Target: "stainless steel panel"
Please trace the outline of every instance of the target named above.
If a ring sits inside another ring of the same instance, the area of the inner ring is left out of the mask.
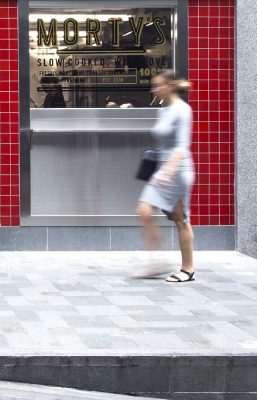
[[[137,200],[143,184],[134,178],[142,149],[153,145],[151,137],[147,134],[129,134],[123,135],[119,133],[108,134],[66,135],[57,136],[53,134],[39,135],[34,138],[31,153],[31,216],[133,216]]]
[[[54,133],[63,132],[106,132],[149,132],[153,124],[156,117],[156,109],[149,109],[143,108],[141,109],[31,109],[31,129],[35,132],[50,132]]]

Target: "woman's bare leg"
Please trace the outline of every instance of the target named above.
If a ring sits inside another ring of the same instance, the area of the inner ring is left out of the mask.
[[[146,203],[140,202],[137,208],[137,214],[138,214],[143,227],[143,231],[146,242],[149,250],[164,250],[165,248],[162,238],[160,228],[154,221],[153,215],[156,209],[150,205]],[[165,264],[160,260],[152,260],[148,268],[142,271],[136,271],[132,276],[139,278],[153,277],[170,271],[170,267]]]
[[[148,250],[164,250],[164,247],[161,234],[160,227],[154,222],[153,215],[155,211],[154,207],[146,203],[140,202],[136,210],[142,224],[144,236],[145,239],[148,247]]]
[[[181,270],[185,271],[188,273],[181,272],[181,271],[171,276],[166,279],[167,282],[178,282],[178,280],[184,281],[187,280],[194,280],[193,263],[193,245],[194,237],[192,227],[190,223],[183,222],[184,218],[183,205],[182,201],[179,201],[173,214],[173,219],[175,222],[178,230],[178,234],[180,247],[181,252],[182,262]]]
[[[179,201],[176,207],[174,214],[174,220],[176,224],[178,230],[178,234],[181,253],[182,261],[182,269],[189,272],[193,272],[193,247],[194,237],[192,227],[190,223],[183,222],[184,218],[184,209],[183,202]]]
[[[192,227],[190,223],[185,223],[177,220],[176,225],[178,229],[179,242],[180,246],[182,261],[182,269],[192,273],[193,270],[193,243],[194,237]]]

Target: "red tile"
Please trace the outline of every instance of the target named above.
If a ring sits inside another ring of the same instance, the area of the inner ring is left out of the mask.
[[[210,225],[220,225],[219,220],[220,222],[220,217],[217,215],[210,215]]]
[[[0,95],[0,101],[3,102],[8,102],[9,100],[9,92],[1,92]],[[0,63],[1,64],[1,61]],[[1,65],[0,66],[1,68]]]
[[[208,59],[209,52],[208,48],[199,48],[199,58],[202,59]]]
[[[11,124],[9,123],[1,123],[0,126],[0,130],[4,133],[10,133],[11,131]]]
[[[230,199],[229,195],[221,195],[220,198],[220,204],[223,205],[228,205],[230,203]]]
[[[230,215],[229,218],[229,225],[235,225],[235,220],[234,215]]]
[[[213,142],[209,144],[210,152],[214,153],[218,153],[219,151],[219,143],[218,143]]]
[[[205,17],[209,15],[209,7],[207,6],[203,6],[199,7],[199,16],[201,17]]]
[[[19,183],[19,176],[17,175],[12,175],[11,178],[11,184],[14,185],[18,185]]]
[[[0,112],[0,121],[1,123],[5,123],[10,122],[11,116],[11,114],[10,113],[6,113],[2,112],[1,114]],[[1,82],[0,84],[0,89],[1,87]]]
[[[17,7],[12,7],[14,8],[9,8],[9,17],[11,18],[15,18],[17,21]]]
[[[0,19],[7,18],[8,18],[9,15],[7,14],[9,14],[8,9],[8,7],[3,7],[1,3],[0,4]],[[1,21],[0,23],[1,25]]]
[[[201,216],[199,217],[200,221],[200,225],[209,225],[210,221],[210,217],[208,216]]]
[[[189,24],[190,28],[198,27],[199,25],[199,19],[197,17],[193,16],[191,17],[190,15],[188,19],[189,20]]]
[[[199,13],[198,11],[198,7],[197,6],[195,7],[189,7],[189,18],[194,17],[198,17]]]
[[[11,209],[11,213],[10,215],[14,216],[19,217],[20,211],[19,206],[11,206],[10,209]]]
[[[214,80],[218,80],[220,76],[220,72],[217,68],[216,70],[210,70],[209,77],[210,81]]]
[[[2,196],[4,195],[9,196],[11,193],[11,188],[12,187],[8,186],[1,185],[0,189],[1,195]]]
[[[11,166],[9,165],[1,165],[1,174],[10,174],[11,172]]]
[[[190,40],[190,38],[198,38],[199,36],[198,27],[196,28],[191,28],[193,27],[189,28],[188,36]]]
[[[210,17],[219,17],[219,7],[217,6],[211,6],[210,9]],[[211,22],[209,23],[216,24],[217,24],[217,20],[219,19],[215,18],[210,18]]]
[[[10,144],[1,144],[0,149],[1,147],[1,155],[8,154],[10,154]]]
[[[213,26],[209,28],[209,37],[212,38],[219,38],[220,36],[220,29],[217,27],[213,27]]]
[[[220,215],[224,215],[225,217],[225,215],[229,215],[229,212],[230,210],[228,205],[220,205]]]
[[[209,119],[209,114],[208,112],[204,112],[200,111],[199,114],[199,119],[204,122],[204,121],[208,121]]]
[[[217,205],[210,205],[210,215],[219,215],[219,206]]]
[[[209,186],[208,184],[206,185],[199,185],[198,189],[199,193],[204,194],[208,194],[209,192]]]
[[[10,203],[10,196],[1,196],[1,205],[4,206],[8,206]]]
[[[191,223],[194,227],[195,224],[195,226],[200,224],[199,216],[194,216],[192,215],[190,219],[191,219]]]
[[[211,194],[210,197],[210,204],[213,205],[218,205],[220,201],[220,196],[217,194]]]
[[[208,37],[206,38],[199,38],[199,47],[202,48],[208,48],[209,44],[209,40]]]
[[[20,219],[17,215],[17,217],[13,217],[12,215],[11,220],[11,226],[20,226]]]
[[[9,79],[9,71],[6,71],[0,70],[0,81],[8,81]]]
[[[11,168],[11,173],[14,174],[19,175],[19,166],[17,165],[12,165]]]
[[[208,28],[199,27],[199,38],[204,38],[209,39],[209,32]]]
[[[9,217],[1,217],[1,226],[11,226],[11,218]]]
[[[230,164],[228,163],[221,163],[220,166],[220,173],[224,174],[228,174],[230,171]]]
[[[194,59],[198,59],[199,57],[199,53],[198,49],[196,49],[192,48],[194,49],[189,49],[189,60]]]
[[[17,185],[12,185],[11,190],[11,195],[19,195],[19,186]]]
[[[0,209],[1,217],[3,217],[10,216],[11,214],[11,207],[9,206],[1,206]]]
[[[220,7],[219,13],[220,17],[229,17],[229,7]],[[222,1],[224,0],[219,0]]]
[[[19,155],[15,154],[16,155],[11,155],[11,163],[14,164],[19,164]]]
[[[194,59],[190,59],[192,60],[189,60],[189,66],[190,70],[194,70],[194,69],[198,70],[199,69],[198,60]]]

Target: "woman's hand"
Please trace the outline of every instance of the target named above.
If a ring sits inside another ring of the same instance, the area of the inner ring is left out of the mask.
[[[168,171],[160,169],[160,170],[153,174],[153,175],[150,182],[154,185],[159,186],[168,186],[171,182],[172,173]]]

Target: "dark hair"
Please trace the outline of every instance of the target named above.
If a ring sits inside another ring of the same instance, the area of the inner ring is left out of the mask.
[[[190,82],[178,76],[176,72],[172,69],[165,69],[167,70],[163,70],[157,75],[163,78],[167,83],[171,83],[173,86],[176,93],[181,96],[185,94],[190,90],[192,86]]]

